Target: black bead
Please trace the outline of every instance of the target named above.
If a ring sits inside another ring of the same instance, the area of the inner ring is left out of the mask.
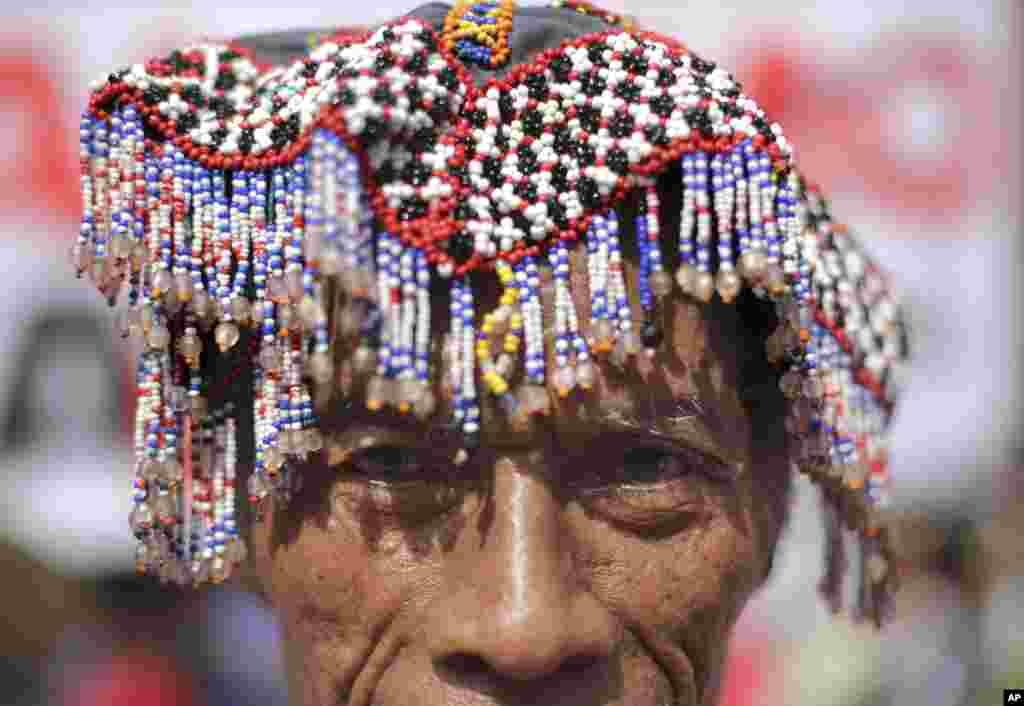
[[[557,153],[562,154],[568,151],[572,142],[569,129],[561,125],[554,128],[553,133],[554,137],[553,148]]]
[[[516,228],[525,234],[529,234],[532,223],[520,212],[516,211],[511,214],[511,217]]]
[[[550,62],[549,66],[557,81],[563,83],[567,81],[572,70],[572,63],[566,56],[558,56]]]
[[[676,103],[669,95],[660,95],[650,100],[650,105],[652,112],[661,117],[669,117],[676,108]]]
[[[461,232],[450,237],[447,244],[447,253],[457,264],[463,264],[471,258],[474,252],[472,238],[467,234]]]
[[[716,68],[716,64],[713,62],[705,60],[695,54],[690,53],[691,66],[694,71],[703,74],[709,74]]]
[[[428,181],[432,174],[432,169],[420,160],[414,158],[409,161],[403,170],[402,176],[405,181],[414,185],[419,186],[423,185]]]
[[[616,88],[616,95],[628,102],[635,102],[640,96],[640,88],[634,83],[628,80],[618,84]]]
[[[661,328],[653,318],[646,318],[641,325],[641,341],[646,348],[655,349],[662,343],[664,337]]]
[[[528,181],[519,182],[514,189],[515,194],[529,203],[531,203],[535,201],[537,197],[537,189],[535,185]]]
[[[659,71],[657,81],[657,85],[661,87],[667,87],[673,85],[676,80],[675,74],[668,68],[661,68]]]
[[[605,79],[600,76],[596,70],[587,73],[581,79],[581,91],[586,95],[593,97],[601,94],[607,87],[607,83]]]
[[[553,168],[551,182],[553,187],[559,192],[563,192],[569,189],[570,187],[568,180],[568,169],[563,163],[558,163]]]
[[[565,210],[561,203],[556,198],[552,197],[546,202],[547,206],[548,216],[556,225],[559,229],[567,229],[569,226],[569,222],[566,216]]]
[[[408,99],[410,107],[413,109],[419,108],[423,100],[422,91],[416,86],[411,84],[404,89],[404,96]]]
[[[631,73],[637,75],[643,75],[647,73],[649,65],[645,57],[641,54],[631,53],[625,55],[621,60],[624,68]]]
[[[692,128],[706,134],[710,134],[712,125],[710,118],[706,110],[699,108],[691,108],[685,111],[684,116],[688,125]]]
[[[659,123],[646,126],[644,130],[645,138],[655,146],[667,146],[670,142],[668,136],[666,127]]]
[[[356,96],[353,90],[349,86],[341,89],[339,96],[339,100],[342,105],[351,106],[356,103]]]
[[[623,138],[632,134],[634,128],[635,122],[631,115],[625,112],[622,112],[615,115],[609,122],[609,130],[612,136],[619,138]]]
[[[310,79],[315,77],[319,66],[316,62],[307,59],[303,62],[303,66],[300,72],[300,74],[303,78]]]
[[[470,124],[475,128],[482,129],[487,125],[487,116],[485,112],[481,110],[470,110],[465,113],[465,115]]]
[[[384,42],[389,43],[394,42],[397,38],[397,37],[393,29],[389,28],[384,28],[381,33],[381,37]]]
[[[392,54],[388,51],[384,51],[379,54],[376,59],[374,65],[375,72],[383,73],[394,66],[395,60]]]
[[[378,84],[373,90],[371,94],[373,100],[381,104],[390,105],[394,102],[394,96],[389,87],[383,84]]]
[[[372,142],[381,138],[385,133],[385,127],[382,121],[379,118],[371,117],[366,119],[362,135],[367,142]]]
[[[543,118],[539,111],[535,110],[529,110],[522,116],[523,130],[524,133],[533,137],[540,137],[544,130]]]
[[[250,153],[254,142],[254,128],[243,128],[239,140],[239,148],[241,153],[246,155]]]
[[[181,92],[182,98],[191,104],[197,107],[202,107],[205,103],[205,98],[202,92],[198,86],[194,84],[191,84],[184,87]]]
[[[591,209],[598,207],[601,202],[601,196],[596,181],[589,177],[583,176],[578,180],[577,190],[579,194],[581,204],[586,208]]]
[[[467,204],[463,202],[459,202],[455,207],[453,214],[456,220],[464,221],[470,219],[470,210]]]
[[[603,56],[604,52],[608,50],[609,46],[603,42],[592,45],[588,48],[588,58],[594,65],[604,67],[608,65]]]
[[[426,203],[421,199],[417,198],[413,198],[399,209],[399,220],[406,221],[416,220],[426,216],[428,208]]]
[[[507,93],[501,93],[498,100],[499,107],[503,120],[507,121],[511,120],[514,112],[514,104],[511,95]]]
[[[183,54],[179,50],[175,50],[171,54],[168,61],[172,64],[174,72],[179,74],[194,67],[193,63],[185,58]]]
[[[480,446],[480,433],[467,433],[463,435],[463,447],[471,456]]]
[[[232,72],[222,72],[218,74],[213,86],[216,90],[227,91],[234,89],[237,84],[237,78]]]
[[[736,103],[726,102],[720,106],[724,115],[730,118],[739,118],[744,115],[744,111]]]
[[[459,86],[459,81],[455,72],[450,68],[445,68],[440,71],[438,78],[439,82],[449,91],[456,91]]]
[[[623,175],[627,173],[629,169],[629,163],[628,156],[625,151],[620,148],[613,148],[608,153],[606,160],[607,166],[614,172],[618,174]]]
[[[227,129],[222,127],[214,130],[210,133],[212,147],[215,149],[219,147],[227,135]]]
[[[213,111],[219,119],[224,120],[233,116],[238,112],[229,99],[222,96],[214,96],[209,101],[208,105],[209,109]]]
[[[412,75],[416,76],[420,76],[426,73],[427,69],[427,58],[424,52],[418,52],[408,59],[405,65],[406,71]]]
[[[489,180],[495,186],[500,186],[502,178],[501,171],[501,161],[497,158],[489,156],[483,159],[483,176]]]
[[[416,37],[424,46],[425,51],[432,53],[436,51],[438,47],[434,32],[425,29],[416,35]]]
[[[525,82],[531,99],[539,101],[543,101],[547,99],[548,95],[547,80],[543,74],[537,73],[532,73],[527,77]]]
[[[218,53],[218,63],[225,63],[233,61],[242,58],[240,54],[234,51],[228,50]]]
[[[517,149],[516,153],[519,160],[518,168],[521,173],[528,174],[534,171],[537,166],[537,155],[530,146],[524,145],[520,145]]]
[[[504,151],[508,150],[510,142],[508,134],[509,127],[503,125],[498,127],[494,139],[495,144],[500,150]]]
[[[575,147],[575,156],[581,167],[590,166],[596,162],[596,149],[588,142],[578,142]]]
[[[169,92],[166,88],[159,86],[152,86],[143,91],[143,101],[149,106],[154,106],[167,99]]]
[[[198,126],[198,117],[193,113],[189,112],[181,115],[176,122],[176,133],[179,135],[183,135]]]
[[[724,97],[729,98],[735,98],[739,96],[741,92],[741,88],[739,84],[735,84],[731,87],[721,89],[720,92]]]
[[[600,127],[600,114],[598,110],[592,106],[588,105],[584,105],[577,108],[577,116],[583,129],[589,133],[596,133]]]

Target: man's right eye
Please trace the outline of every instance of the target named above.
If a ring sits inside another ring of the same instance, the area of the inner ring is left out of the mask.
[[[354,470],[372,480],[388,483],[397,483],[427,480],[427,465],[422,462],[417,451],[408,447],[388,444],[382,444],[359,449],[351,455],[350,464]]]

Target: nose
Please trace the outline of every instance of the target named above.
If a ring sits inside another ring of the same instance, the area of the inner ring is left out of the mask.
[[[564,508],[542,474],[529,471],[537,456],[501,457],[495,462],[489,509],[482,510],[487,520],[473,523],[482,532],[464,532],[446,570],[449,591],[432,608],[428,641],[432,658],[445,668],[460,674],[487,672],[516,680],[538,679],[562,670],[579,669],[611,656],[616,640],[616,622],[578,576],[564,522]]]

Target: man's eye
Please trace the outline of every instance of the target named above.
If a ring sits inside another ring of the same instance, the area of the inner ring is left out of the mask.
[[[622,484],[628,485],[633,484],[643,485],[655,483],[679,476],[687,472],[685,462],[676,455],[662,448],[650,447],[637,447],[626,450],[622,456],[617,480]]]
[[[722,490],[709,482],[726,476],[725,465],[696,450],[667,443],[638,443],[631,439],[623,443],[599,444],[576,463],[573,472],[580,502],[592,512],[629,531],[651,537],[670,536],[705,518],[711,510],[710,497]]]
[[[360,449],[352,455],[351,464],[355,470],[373,480],[396,483],[420,480],[425,480],[427,475],[425,465],[417,452],[410,448],[393,445],[379,445]]]
[[[584,459],[581,465],[583,484],[597,492],[605,492],[610,489],[621,488],[634,488],[638,490],[699,474],[702,470],[700,454],[682,449],[672,449],[654,445],[622,446],[616,448],[604,448],[596,451],[590,458]]]

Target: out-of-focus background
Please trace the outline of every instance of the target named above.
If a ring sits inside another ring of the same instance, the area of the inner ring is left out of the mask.
[[[829,617],[814,593],[823,549],[820,519],[811,489],[801,481],[794,516],[770,585],[745,611],[733,647],[721,705],[982,705],[1001,703],[1002,688],[1024,688],[1024,488],[1020,387],[1021,155],[1022,14],[1018,1],[842,0],[711,3],[608,0],[605,8],[635,15],[643,26],[680,37],[696,52],[730,68],[787,131],[805,171],[831,195],[836,217],[850,224],[892,272],[904,293],[913,333],[915,365],[894,431],[895,504],[900,512],[899,536],[907,563],[894,623],[882,635]],[[377,22],[412,8],[392,0],[367,4],[293,2],[259,8],[236,0],[111,7],[87,2],[50,2],[31,9],[0,1],[0,324],[0,576],[0,704],[284,705],[274,622],[256,600],[230,588],[186,595],[134,578],[128,528],[132,363],[98,294],[73,278],[64,256],[77,230],[77,121],[91,79],[206,36],[220,37],[294,27],[326,27]]]

